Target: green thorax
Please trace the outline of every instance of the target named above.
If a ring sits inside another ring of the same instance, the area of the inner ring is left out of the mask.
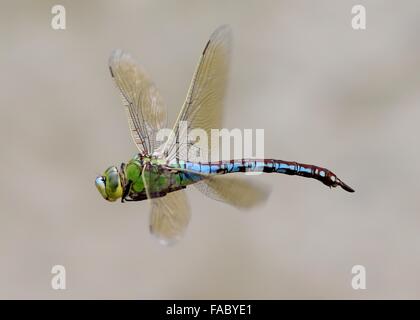
[[[152,196],[165,194],[169,192],[181,189],[192,183],[197,181],[196,177],[193,178],[186,174],[170,168],[164,159],[153,157],[145,157],[137,154],[126,164],[124,172],[125,183],[130,189],[128,195],[134,198],[139,197],[139,195],[145,193],[145,181],[148,186],[150,192]]]

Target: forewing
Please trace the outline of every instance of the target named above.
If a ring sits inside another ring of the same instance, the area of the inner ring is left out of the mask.
[[[191,142],[181,140],[191,129],[200,128],[206,132],[210,140],[211,129],[219,129],[221,125],[223,109],[223,99],[225,94],[228,71],[231,37],[231,32],[229,26],[221,26],[212,34],[204,49],[193,77],[186,100],[176,121],[173,131],[174,135],[169,139],[162,151],[168,160],[180,159],[187,160],[188,151],[192,144]],[[182,121],[186,122],[186,126],[182,125]],[[186,143],[186,148],[180,147]],[[205,151],[211,150],[211,147]]]
[[[161,97],[157,89],[146,73],[129,54],[119,50],[114,50],[109,59],[109,66],[111,74],[122,96],[123,103],[126,109],[129,126],[133,140],[142,154],[151,154],[158,146],[156,139],[156,134],[159,129],[166,127],[167,116],[165,106]]]
[[[162,197],[150,199],[151,198],[151,194],[150,190],[153,190],[153,186],[148,185],[151,180],[147,177],[150,173],[145,165],[142,175],[147,195],[151,201],[150,226],[150,231],[162,244],[167,245],[173,244],[178,241],[182,237],[186,230],[191,216],[190,210],[185,192],[181,190],[169,193]]]

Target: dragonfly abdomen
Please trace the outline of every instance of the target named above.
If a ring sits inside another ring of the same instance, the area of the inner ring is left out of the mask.
[[[331,171],[323,167],[295,162],[272,159],[240,159],[238,160],[228,160],[206,163],[184,162],[185,169],[207,174],[225,174],[243,172],[254,172],[277,173],[300,176],[315,179],[330,187],[340,186],[345,190],[349,192],[354,192],[354,190],[343,182]]]

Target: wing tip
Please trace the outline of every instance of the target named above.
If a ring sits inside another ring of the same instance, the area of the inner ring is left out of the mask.
[[[230,25],[228,24],[223,24],[219,26],[218,26],[214,32],[214,34],[225,33],[223,32],[228,32],[228,33],[232,31],[232,29]]]
[[[154,230],[152,225],[149,225],[149,229],[150,233],[162,246],[171,247],[178,243],[183,237],[185,233],[185,230],[184,230],[179,234],[173,237],[166,237],[157,231]]]
[[[115,64],[116,61],[121,58],[122,55],[124,55],[124,50],[120,49],[116,48],[118,49],[113,49],[108,60],[108,64],[110,67]]]
[[[218,38],[225,37],[230,38],[232,34],[232,29],[230,25],[228,24],[222,24],[214,30],[215,31],[211,34],[210,39],[209,41],[213,41]]]

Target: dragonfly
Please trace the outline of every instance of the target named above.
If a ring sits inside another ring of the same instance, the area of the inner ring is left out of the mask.
[[[192,141],[182,142],[177,137],[189,130],[200,128],[210,135],[211,128],[221,128],[223,105],[223,99],[225,95],[231,48],[231,29],[227,24],[215,29],[204,47],[190,85],[186,99],[172,129],[172,137],[162,141],[157,138],[158,132],[167,127],[167,114],[165,105],[161,96],[155,85],[142,67],[126,52],[119,49],[113,51],[109,59],[109,70],[122,97],[132,138],[139,151],[126,163],[108,167],[102,175],[96,178],[95,184],[100,194],[107,200],[113,202],[121,198],[121,202],[149,200],[151,204],[149,223],[151,233],[163,244],[172,244],[181,239],[185,232],[191,217],[191,211],[186,197],[185,188],[193,186],[210,198],[227,203],[236,207],[246,209],[265,201],[268,192],[254,183],[232,174],[247,172],[279,173],[316,179],[331,188],[339,186],[347,192],[355,191],[341,180],[332,171],[322,167],[290,161],[271,159],[238,159],[201,162],[191,161],[185,151],[196,147],[196,143]]]

